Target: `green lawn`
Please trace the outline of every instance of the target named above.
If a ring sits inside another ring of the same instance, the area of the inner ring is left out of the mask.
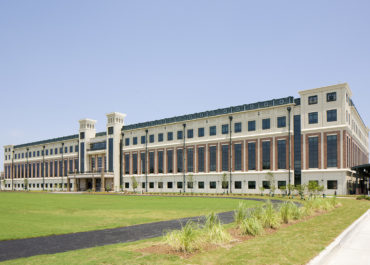
[[[207,214],[212,211],[219,212],[232,210],[237,207],[239,200],[229,199],[196,198],[190,197],[161,197],[139,196],[102,195],[74,194],[58,194],[36,193],[8,192],[0,192],[0,240],[33,237],[40,236],[93,230],[126,226],[136,224],[167,220]],[[252,207],[260,203],[253,201],[246,202]]]
[[[189,259],[184,259],[171,255],[147,254],[140,253],[134,250],[149,246],[160,241],[159,238],[131,243],[111,245],[62,253],[51,255],[44,255],[4,262],[4,264],[107,264],[305,264],[322,250],[337,236],[347,227],[367,210],[370,206],[370,201],[358,201],[351,199],[340,199],[343,206],[323,215],[280,229],[274,234],[260,236],[236,245],[231,248],[220,248],[207,252],[199,253]]]

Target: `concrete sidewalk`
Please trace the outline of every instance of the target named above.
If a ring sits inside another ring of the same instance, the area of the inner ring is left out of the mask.
[[[369,210],[351,225],[341,234],[324,250],[316,257],[307,264],[310,265],[370,265],[370,210]]]

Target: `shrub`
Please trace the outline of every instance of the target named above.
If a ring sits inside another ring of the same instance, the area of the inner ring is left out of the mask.
[[[176,230],[169,232],[165,235],[165,242],[169,245],[175,250],[177,251],[186,252],[190,253],[201,248],[201,243],[202,245],[203,239],[202,234],[198,228],[193,222],[189,221],[188,221],[184,227],[183,226],[181,230]]]
[[[275,209],[274,209],[273,205],[270,200],[268,200],[263,209],[262,222],[263,227],[267,228],[271,228],[276,229],[280,226],[280,222],[281,220],[279,215]]]
[[[296,204],[292,203],[292,216],[294,220],[297,220],[301,218],[303,214],[302,209],[303,208],[298,207]]]
[[[231,237],[230,235],[225,229],[221,223],[218,217],[215,213],[212,213],[207,216],[206,215],[206,220],[204,228],[205,238],[207,242],[219,244],[217,243],[225,243],[231,241]]]
[[[247,207],[245,203],[244,202],[240,202],[237,209],[234,212],[234,219],[237,225],[240,225],[245,218],[246,220],[247,214]]]
[[[282,204],[280,208],[280,214],[281,218],[284,223],[289,223],[290,220],[293,219],[293,206],[292,208],[293,203],[291,202],[286,202]]]
[[[263,230],[263,227],[260,220],[254,216],[252,216],[248,218],[243,220],[240,227],[242,232],[242,234],[255,236],[258,235],[262,234]]]

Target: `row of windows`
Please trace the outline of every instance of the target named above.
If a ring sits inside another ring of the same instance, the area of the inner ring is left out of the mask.
[[[62,188],[62,183],[45,183],[45,188]],[[28,184],[29,189],[30,188],[43,188],[43,183],[32,183]],[[15,185],[14,183],[14,188],[24,188],[25,185],[22,183],[16,183]],[[7,188],[11,188],[11,184],[5,184],[6,189]],[[64,188],[67,188],[67,183],[64,183]],[[70,188],[74,187],[73,186],[71,182],[70,184]]]
[[[282,116],[277,118],[277,127],[282,128],[286,127],[286,116]],[[270,122],[270,118],[265,118],[267,119],[262,119],[262,129],[265,130],[271,128]],[[256,131],[256,122],[257,121],[253,120],[248,122],[248,131]],[[234,133],[242,132],[242,124],[243,123],[239,122],[234,124]],[[209,126],[209,136],[213,136],[217,135],[217,126]],[[223,124],[221,127],[221,134],[229,134],[229,124]],[[190,139],[194,137],[194,129],[188,129],[186,132],[186,138]],[[198,129],[198,137],[205,137],[205,129],[206,128],[202,127]],[[164,142],[164,134],[160,132],[157,136],[157,142]],[[167,132],[167,141],[171,141],[174,139],[173,132]],[[183,130],[179,130],[177,133],[177,140],[183,139]],[[149,143],[155,143],[155,134],[150,134],[149,137]],[[138,145],[138,137],[132,137],[132,145]],[[141,144],[145,144],[146,140],[146,135],[141,136]],[[130,138],[125,138],[125,146],[130,146]]]
[[[74,146],[71,146],[67,147],[67,146],[63,148],[63,147],[51,149],[45,149],[45,156],[52,155],[57,155],[59,150],[60,155],[61,153],[65,154],[69,152],[69,153],[73,153],[73,148],[74,150],[74,152],[78,152],[78,145]],[[28,152],[28,156],[29,158],[33,157],[37,157],[44,156],[44,150],[38,150],[36,151],[32,151]],[[14,154],[14,159],[25,159],[23,158],[27,157],[27,152],[25,153],[20,153]],[[7,158],[7,156],[5,156],[5,160],[10,160],[10,154]]]
[[[166,152],[162,150],[157,151],[157,161],[155,161],[155,151],[150,151],[148,155],[148,167],[149,173],[155,173],[155,162],[156,164],[158,173],[164,173],[164,161],[166,158],[167,169],[166,173],[174,173],[174,161],[176,161],[176,172],[183,172],[184,168],[183,163],[183,149],[178,149],[176,150],[167,150]],[[124,155],[124,162],[125,174],[139,174],[138,163],[139,158],[137,153]],[[278,154],[278,169],[286,169],[287,165],[287,140],[277,140]],[[262,167],[264,170],[271,169],[271,141],[262,141]],[[242,170],[242,144],[234,144],[232,160],[234,170]],[[248,170],[256,170],[256,142],[249,142],[247,147],[248,161]],[[221,145],[221,171],[228,171],[230,164],[230,156],[229,145]],[[208,150],[209,154],[208,159],[209,171],[217,171],[217,146],[209,146]],[[197,172],[205,172],[205,147],[199,147],[196,149],[197,155]],[[194,148],[186,148],[186,168],[187,172],[194,172],[195,168],[194,161]],[[146,169],[145,152],[140,152],[140,163],[141,173],[144,174]],[[132,171],[130,171],[130,166],[132,166]]]
[[[329,102],[336,101],[336,92],[331,92],[326,94],[326,101]],[[314,96],[309,96],[308,99],[308,103],[309,105],[318,104],[318,96],[316,95],[312,95]]]
[[[337,151],[337,135],[328,135],[327,138],[327,167],[337,167],[338,162]],[[309,162],[308,167],[311,168],[319,168],[319,141],[317,136],[313,137],[309,137],[308,140]]]
[[[337,110],[335,109],[331,110],[328,110],[327,113],[327,122],[330,122],[337,121]],[[317,124],[318,122],[318,112],[310,112],[312,113],[308,113],[308,120],[309,124]]]

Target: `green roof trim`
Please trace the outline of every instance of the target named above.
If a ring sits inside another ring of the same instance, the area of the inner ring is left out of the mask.
[[[235,106],[219,109],[180,116],[151,121],[129,125],[122,127],[122,131],[126,130],[130,130],[148,127],[167,124],[172,123],[192,120],[196,119],[209,117],[240,112],[245,111],[266,108],[270,107],[283,105],[290,104],[294,103],[294,97],[288,97],[259,102],[254,103]]]
[[[39,141],[23,144],[19,145],[15,145],[13,149],[20,148],[37,145],[46,144],[54,142],[65,141],[74,139],[78,139],[78,134],[73,135],[67,136],[55,138]]]

